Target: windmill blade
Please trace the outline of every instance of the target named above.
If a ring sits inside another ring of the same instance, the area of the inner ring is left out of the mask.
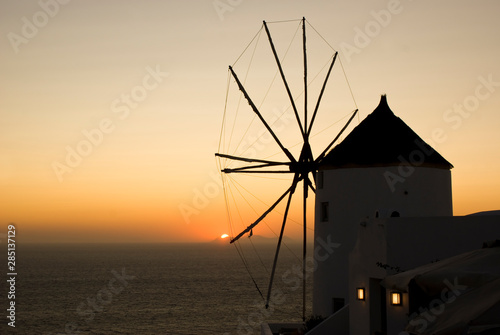
[[[230,155],[227,154],[215,153],[215,156],[218,157],[226,158],[234,160],[242,161],[250,163],[258,162],[259,163],[264,163],[280,165],[289,165],[289,162],[280,162],[267,160],[252,158],[248,158]]]
[[[223,169],[222,172],[227,173],[243,173],[262,174],[270,174],[268,173],[280,174],[295,173],[294,171],[284,170],[241,170],[241,171],[237,168],[235,169]]]
[[[278,173],[276,172],[283,173],[290,173],[293,171],[285,171],[267,170],[257,171],[259,170],[254,171],[250,169],[255,169],[268,167],[284,165],[290,165],[290,163],[263,163],[265,164],[254,165],[236,168],[226,168],[222,170],[221,171],[225,173],[236,173],[240,172],[251,173]]]
[[[296,174],[293,181],[292,186],[293,188],[290,192],[287,202],[286,208],[284,214],[281,229],[273,262],[272,272],[271,273],[266,300],[266,306],[265,304],[266,310],[269,306],[270,299],[272,288],[274,278],[277,262],[280,249],[282,240],[284,234],[284,230],[289,210],[292,198],[292,196],[295,191],[296,186],[298,182],[298,174]]]
[[[311,170],[311,173],[314,181],[314,185],[316,185],[317,176],[318,168],[316,164],[315,169]],[[312,183],[312,182],[308,177],[308,179],[310,183],[311,189],[312,189],[315,194],[316,192],[316,190]]]
[[[243,231],[231,240],[230,243],[234,243],[236,241],[252,229],[266,217],[286,196],[289,193],[294,189],[294,185],[292,184],[290,188],[288,188],[286,192],[281,195],[277,201],[267,210],[253,223],[249,226]]]
[[[283,145],[274,132],[265,120],[259,111],[246,91],[244,87],[238,78],[231,66],[229,66],[229,69],[237,83],[238,86],[240,90],[244,95],[246,99],[250,105],[252,109],[259,118],[266,128],[270,133],[276,142],[290,160],[291,162],[295,162],[295,160],[293,156]]]
[[[337,51],[334,55],[333,59],[326,76],[316,104],[315,110],[314,110],[310,125],[309,124],[309,129],[307,129],[307,137],[309,137],[311,132],[312,127],[318,111],[321,100],[331,73],[332,69],[337,57],[338,53]]]
[[[313,192],[314,193],[316,193],[316,190],[311,181],[308,176],[304,181],[310,188]]]
[[[307,122],[308,122],[307,113],[308,92],[307,87],[308,87],[307,78],[307,62],[306,41],[306,33],[305,18],[304,16],[302,20],[303,38],[303,47],[304,79],[304,133],[306,133],[306,137],[305,135],[304,138],[307,142],[307,131],[308,127]]]
[[[358,110],[357,108],[349,119],[345,126],[343,127],[339,133],[334,139],[325,149],[321,154],[316,160],[315,162],[318,163],[323,159],[326,154],[333,145],[345,130],[358,112]]]
[[[303,310],[302,317],[304,322],[306,317],[305,315],[306,313],[306,267],[307,245],[307,214],[306,210],[307,208],[308,186],[306,182],[307,176],[305,176],[303,187],[303,262],[302,266],[303,296]]]
[[[291,103],[298,124],[302,135],[305,141],[305,131],[302,125],[296,106],[291,92],[286,79],[276,50],[269,30],[266,22],[264,21],[263,20],[264,27],[269,40],[272,51],[278,67],[280,73]]]

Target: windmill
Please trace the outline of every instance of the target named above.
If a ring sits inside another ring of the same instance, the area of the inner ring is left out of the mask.
[[[277,200],[245,229],[235,236],[231,236],[230,243],[234,243],[247,233],[253,234],[253,229],[261,222],[282,202],[286,199],[286,203],[270,276],[267,294],[265,299],[267,308],[269,304],[279,254],[283,239],[286,224],[293,196],[298,188],[302,188],[302,209],[303,231],[302,262],[302,296],[303,300],[302,317],[305,321],[306,300],[307,208],[306,203],[309,195],[309,191],[316,192],[314,182],[319,164],[349,125],[357,113],[357,108],[352,112],[347,122],[336,136],[321,152],[318,156],[314,157],[311,147],[311,134],[328,81],[338,55],[336,50],[332,56],[312,114],[308,114],[308,67],[306,45],[306,19],[301,18],[302,36],[303,82],[304,109],[303,113],[299,113],[281,62],[266,21],[263,24],[276,65],[291,105],[296,123],[300,132],[301,149],[298,156],[294,156],[283,143],[259,109],[232,66],[229,66],[229,73],[236,83],[239,90],[255,115],[260,121],[287,159],[281,161],[241,156],[219,152],[215,154],[217,157],[243,163],[245,165],[234,168],[224,168],[220,171],[225,174],[260,174],[264,173],[275,174],[287,174],[292,176],[289,187],[279,196]]]

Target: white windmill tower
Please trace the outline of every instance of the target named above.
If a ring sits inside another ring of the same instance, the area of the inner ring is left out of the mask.
[[[354,246],[360,222],[367,217],[389,217],[393,216],[412,217],[437,216],[452,216],[451,164],[421,139],[416,133],[391,111],[387,103],[387,97],[383,95],[378,107],[359,124],[341,143],[336,146],[319,162],[318,173],[316,180],[315,243],[327,241],[340,244],[328,258],[317,259],[318,266],[314,274],[313,303],[313,314],[327,316],[335,312],[348,303],[348,255]]]

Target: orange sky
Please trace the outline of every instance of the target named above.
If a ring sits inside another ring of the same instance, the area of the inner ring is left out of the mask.
[[[244,1],[221,8],[210,1],[183,2],[75,0],[63,5],[55,0],[50,7],[43,7],[37,2],[1,2],[0,7],[1,57],[0,98],[0,224],[17,223],[20,241],[33,242],[160,242],[211,240],[228,231],[223,196],[215,160],[224,105],[228,65],[233,63],[261,26],[261,22],[305,17],[339,52],[363,120],[377,106],[380,94],[386,93],[392,110],[456,167],[452,170],[455,215],[500,208],[500,155],[500,113],[500,47],[497,42],[500,25],[497,19],[500,4],[490,1],[441,1],[433,4],[410,1],[335,1]],[[338,121],[351,111],[350,107],[339,105],[331,98],[324,101],[325,125]],[[254,189],[270,203],[285,190],[268,182]],[[274,72],[263,59],[253,70],[256,75],[265,76]],[[323,133],[323,142],[338,132],[337,126]],[[276,216],[267,222],[277,232],[281,221]],[[269,103],[272,108],[283,108],[280,95]],[[289,234],[297,237],[300,227],[291,223]],[[256,232],[269,236],[273,234],[265,224]],[[298,196],[293,216],[300,219]],[[80,158],[70,152],[81,152]]]

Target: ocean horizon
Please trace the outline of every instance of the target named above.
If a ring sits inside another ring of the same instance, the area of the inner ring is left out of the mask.
[[[300,244],[290,243],[282,248],[273,287],[273,295],[276,303],[265,309],[265,302],[261,295],[266,296],[275,248],[274,244],[243,241],[239,253],[231,245],[216,243],[173,243],[133,244],[129,243],[29,244],[18,244],[16,254],[17,273],[15,306],[16,310],[15,328],[8,326],[9,318],[4,318],[0,333],[31,334],[214,334],[259,334],[261,323],[269,321],[302,321],[302,288],[298,286],[302,264]],[[7,317],[8,300],[3,298],[2,307]],[[8,285],[3,285],[3,296],[7,295]],[[312,275],[308,285],[309,299],[311,289]],[[245,259],[245,265],[238,254],[243,254]],[[261,293],[257,289],[254,280]]]

